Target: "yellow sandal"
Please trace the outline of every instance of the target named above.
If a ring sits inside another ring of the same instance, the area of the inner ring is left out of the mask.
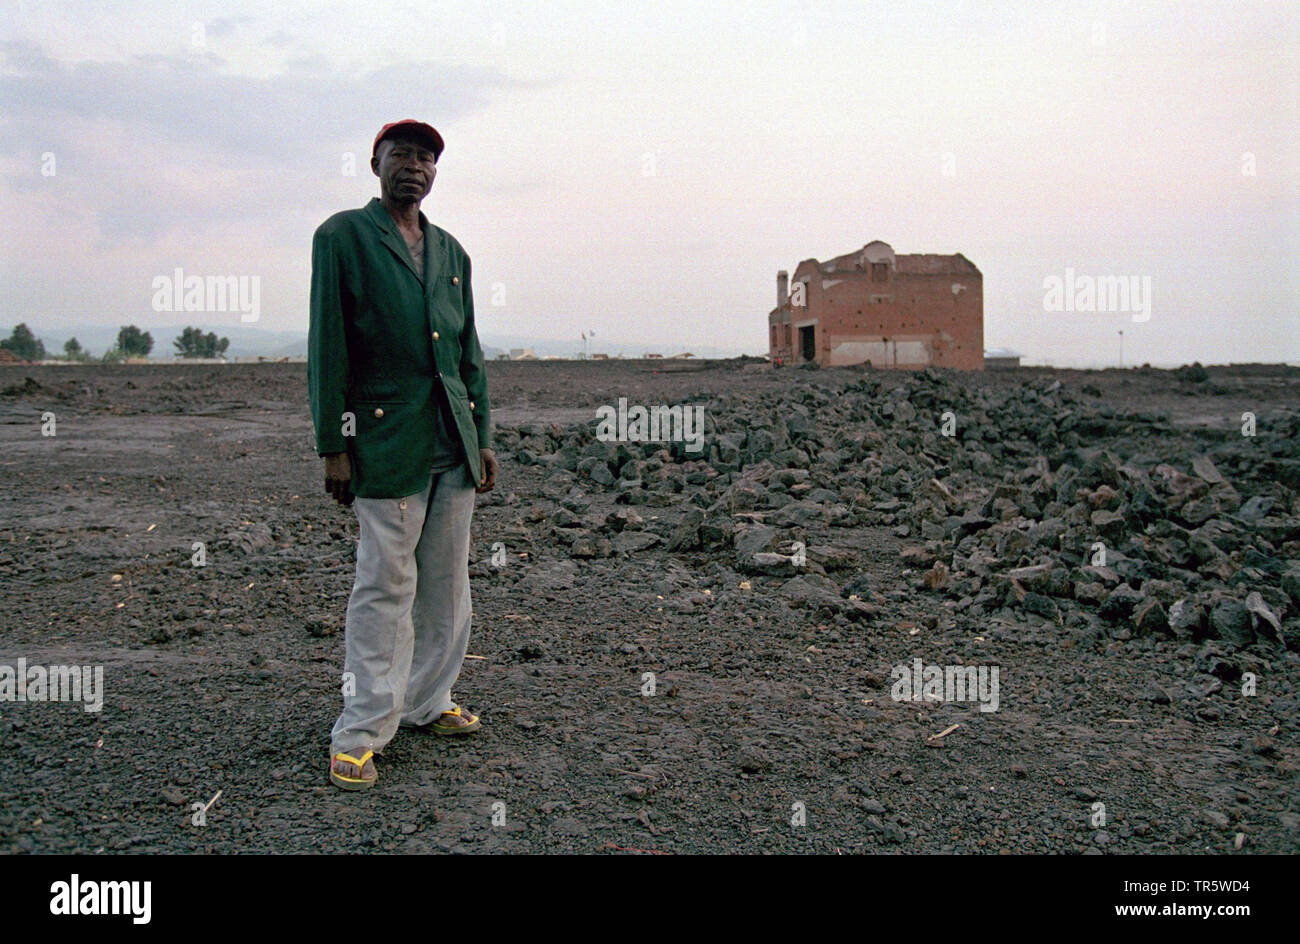
[[[452,736],[467,734],[478,730],[481,726],[479,718],[467,711],[463,711],[461,706],[457,705],[452,709],[441,714],[439,720],[428,725],[428,729],[437,735]],[[463,723],[459,724],[442,724],[441,720],[447,716],[462,719]]]
[[[367,789],[373,786],[378,778],[377,770],[372,763],[372,775],[367,778],[364,774],[364,769],[367,762],[372,760],[374,754],[373,750],[368,750],[359,759],[343,752],[332,754],[330,762],[330,778],[332,783],[341,789],[357,791]],[[354,765],[358,771],[363,772],[361,777],[347,776],[337,771],[335,764],[339,761]]]

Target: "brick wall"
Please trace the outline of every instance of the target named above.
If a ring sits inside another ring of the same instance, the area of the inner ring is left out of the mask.
[[[874,367],[916,367],[933,366],[975,370],[983,369],[982,277],[976,273],[912,274],[883,265],[874,272],[822,272],[815,260],[804,260],[791,277],[792,294],[798,281],[806,284],[807,307],[787,307],[773,312],[769,319],[769,347],[772,358],[788,365],[800,363],[801,328],[811,328],[816,360],[825,366],[840,366],[871,361]]]

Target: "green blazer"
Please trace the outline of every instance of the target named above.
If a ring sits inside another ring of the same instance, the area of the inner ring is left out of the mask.
[[[308,366],[308,385],[318,455],[347,451],[353,466],[352,493],[363,498],[400,498],[420,492],[428,482],[437,429],[435,412],[445,397],[451,409],[450,435],[458,435],[474,483],[483,477],[479,449],[491,447],[491,425],[484,359],[475,328],[470,259],[456,239],[419,214],[425,238],[425,279],[416,275],[403,236],[377,197],[363,208],[336,213],[317,229],[313,241]]]

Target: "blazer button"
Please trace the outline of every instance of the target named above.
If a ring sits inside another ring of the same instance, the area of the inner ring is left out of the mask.
[[[433,330],[432,335],[432,339],[435,341],[439,340],[440,336],[438,332]]]
[[[470,400],[469,403],[470,408],[472,411],[475,407],[474,401]]]
[[[384,415],[384,410],[381,408],[376,408],[374,411],[375,418],[382,418]]]
[[[452,283],[453,285],[457,285],[459,284],[459,280],[458,276],[453,276],[452,279]]]

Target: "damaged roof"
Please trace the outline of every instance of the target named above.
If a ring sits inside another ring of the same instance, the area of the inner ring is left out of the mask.
[[[978,268],[960,253],[949,255],[929,253],[916,254],[895,254],[894,272],[904,275],[980,275]],[[864,272],[864,268],[859,268],[862,250],[816,263],[819,269],[825,274]]]

